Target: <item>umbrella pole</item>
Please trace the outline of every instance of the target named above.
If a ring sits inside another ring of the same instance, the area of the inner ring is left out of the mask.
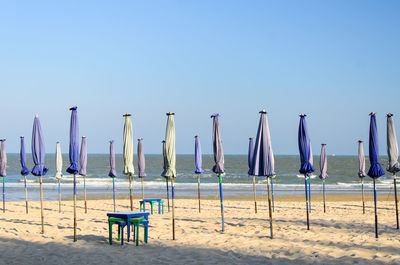
[[[86,177],[84,174],[83,178],[84,176],[84,202],[85,206],[84,204],[85,208],[85,213],[87,213],[87,206],[86,191]]]
[[[365,206],[364,191],[364,178],[361,178],[361,182],[362,194],[362,200],[363,214],[365,214]]]
[[[28,204],[27,191],[26,178],[26,174],[24,177],[25,194],[26,202],[26,214],[28,214]]]
[[[172,198],[172,228],[173,236],[173,240],[175,240],[175,224],[174,207],[174,178],[171,178],[171,184],[172,188],[171,186]]]
[[[219,186],[220,196],[221,210],[222,226],[222,232],[224,232],[224,218],[223,201],[222,184],[222,177],[220,173],[219,175]]]
[[[129,183],[130,199],[130,206],[132,212],[133,210],[133,200],[132,185],[132,176],[130,173],[129,178]],[[115,198],[115,193],[114,196]],[[113,180],[114,182],[114,179]],[[114,200],[115,202],[115,199]]]
[[[273,177],[271,177],[271,188],[272,202],[272,210],[274,213],[274,194],[273,181]]]
[[[114,208],[114,212],[116,212],[116,207],[115,192],[115,179],[113,176],[112,180],[113,178],[113,200]]]
[[[5,178],[3,175],[3,182],[2,180],[3,184],[3,213],[5,213]]]
[[[166,178],[166,182],[167,194],[168,210],[168,212],[170,212],[170,208],[169,197],[169,191],[168,182],[168,178]]]
[[[267,175],[267,182],[268,198],[269,215],[270,223],[270,231],[271,239],[273,239],[273,230],[272,215],[271,202],[270,189],[270,185],[269,178]]]
[[[73,200],[74,214],[74,237],[73,241],[75,242],[77,241],[76,236],[77,221],[76,218],[76,175],[74,174],[73,192],[74,194],[73,193],[73,198],[74,202]]]
[[[143,177],[141,178],[142,192],[142,200],[144,200],[144,188]]]
[[[374,202],[375,218],[375,237],[378,238],[378,224],[377,207],[377,202],[376,185],[376,178],[373,178],[374,192]]]
[[[397,190],[396,180],[396,176],[394,175],[393,174],[394,181],[394,185],[395,201],[396,216],[396,220],[397,224],[396,229],[399,229],[399,223],[398,208]]]
[[[308,208],[309,208],[308,202],[309,204],[308,198],[307,183],[307,176],[305,173],[305,190],[306,204],[306,208],[307,224],[307,230],[309,230],[309,212]]]
[[[59,213],[61,213],[61,187],[60,182],[61,184],[61,179],[58,179],[58,190],[59,204]]]
[[[256,193],[255,178],[254,174],[253,176],[253,186],[254,200],[255,209],[255,213],[257,213],[257,208]]]
[[[311,175],[309,175],[308,178],[308,191],[309,207],[309,211],[311,214]]]
[[[44,221],[43,204],[43,195],[42,180],[42,176],[39,177],[40,187],[40,196],[41,212],[41,233],[44,234]]]
[[[200,196],[200,174],[197,174],[198,188],[198,200],[199,210],[199,214],[201,211]]]
[[[323,184],[323,197],[324,209],[324,213],[326,213],[326,209],[325,198],[325,179],[322,180]]]

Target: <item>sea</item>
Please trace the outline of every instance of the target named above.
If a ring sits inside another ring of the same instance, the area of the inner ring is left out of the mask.
[[[360,179],[358,175],[358,158],[354,156],[340,156],[328,156],[328,177],[326,181],[326,190],[330,193],[360,193]],[[248,169],[247,155],[225,155],[225,173],[222,178],[223,193],[224,197],[253,197],[252,177],[247,175]],[[294,155],[276,155],[275,160],[275,169],[276,175],[273,181],[274,194],[287,196],[304,194],[304,176],[298,173],[300,165],[299,157]],[[85,184],[88,198],[113,198],[113,187],[112,178],[108,177],[109,169],[109,156],[105,154],[88,154],[87,173]],[[73,176],[65,171],[69,164],[68,154],[63,154],[63,176],[59,187],[55,177],[55,154],[46,154],[45,164],[50,169],[43,178],[44,200],[58,200],[59,188],[63,199],[71,199],[73,194]],[[177,155],[176,164],[175,197],[198,198],[198,177],[195,173],[195,163],[193,155]],[[162,168],[162,155],[146,155],[146,175],[143,179],[145,197],[166,198],[166,180],[161,176]],[[18,154],[8,154],[7,178],[5,176],[5,191],[6,201],[25,201],[24,178],[20,173],[21,169]],[[212,172],[213,160],[213,155],[203,155],[203,164],[204,174],[200,175],[200,183],[201,196],[205,198],[218,198],[219,194],[218,176]],[[116,168],[118,175],[115,180],[116,198],[129,198],[129,178],[123,174],[123,154],[116,154]],[[28,174],[27,178],[28,200],[39,201],[39,178]],[[376,184],[377,190],[388,194],[393,193],[393,177],[389,172],[377,180]],[[311,187],[312,193],[322,193],[322,182],[319,178],[319,156],[314,156],[314,166],[316,170],[311,177]],[[256,177],[256,189],[259,196],[266,195],[266,177]],[[138,177],[134,175],[133,188],[134,198],[141,198],[142,194],[141,181]],[[82,176],[77,175],[77,193],[78,199],[83,198],[84,181]],[[373,190],[372,178],[366,177],[364,186],[367,193]],[[382,167],[386,169],[388,158],[384,156],[380,159]],[[27,153],[28,169],[32,168],[33,164],[31,155]],[[367,171],[369,162],[366,157]],[[134,164],[138,159],[134,157]]]

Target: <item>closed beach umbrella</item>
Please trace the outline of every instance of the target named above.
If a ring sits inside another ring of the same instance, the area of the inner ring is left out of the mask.
[[[115,196],[116,198],[115,191],[115,179],[117,176],[116,170],[115,167],[115,155],[114,146],[114,142],[112,139],[110,142],[110,155],[109,159],[110,165],[110,170],[108,176],[112,178],[113,182],[113,196],[114,208],[114,212],[116,211],[116,207]]]
[[[315,171],[314,167],[313,166],[310,162],[310,139],[308,134],[308,130],[305,118],[306,117],[305,113],[300,115],[300,120],[298,134],[298,143],[300,158],[301,165],[299,171],[300,173],[304,174],[305,180],[305,188],[306,202],[307,230],[309,230],[309,202],[307,188],[307,175],[308,175]]]
[[[378,238],[378,228],[377,205],[376,183],[376,179],[385,174],[384,171],[379,163],[379,145],[375,113],[371,111],[370,116],[371,116],[370,120],[369,143],[369,152],[370,168],[367,175],[373,178],[374,190],[374,200],[375,220],[375,237]]]
[[[358,152],[359,168],[358,175],[361,181],[362,200],[363,212],[364,215],[365,213],[365,208],[364,189],[364,177],[367,176],[365,170],[365,158],[363,146],[363,142],[362,140],[358,140]]]
[[[175,227],[174,204],[174,183],[176,176],[176,162],[175,139],[175,130],[174,117],[174,113],[170,112],[166,114],[168,116],[166,129],[165,142],[165,157],[166,169],[164,173],[163,171],[163,176],[171,180],[171,185],[172,205],[172,222],[173,240],[175,240]]]
[[[326,212],[325,195],[325,181],[328,176],[327,171],[327,157],[326,148],[326,144],[322,143],[324,144],[321,144],[321,148],[320,163],[320,173],[319,177],[322,181],[323,189],[323,195],[324,209],[324,213]]]
[[[58,186],[59,204],[59,212],[61,212],[61,187],[62,171],[62,156],[60,144],[58,141],[56,144],[56,172],[55,177],[57,178],[58,182]]]
[[[167,198],[168,212],[170,211],[169,193],[168,180],[168,178],[164,176],[164,174],[166,171],[166,159],[165,140],[163,140],[162,143],[162,151],[163,167],[163,173],[162,171],[161,176],[165,177],[166,183]]]
[[[145,170],[145,159],[143,147],[143,138],[139,138],[141,139],[138,139],[138,145],[137,149],[138,159],[138,176],[141,180],[142,190],[142,200],[144,200],[144,188],[143,179],[146,175]]]
[[[24,138],[22,135],[20,138],[20,158],[21,170],[21,174],[24,178],[25,195],[26,203],[26,213],[28,213],[28,204],[27,189],[26,178],[29,173],[29,169],[27,167],[26,153],[25,148]]]
[[[7,159],[5,144],[5,139],[1,139],[0,141],[1,141],[0,160],[0,176],[2,177],[3,187],[3,212],[5,212],[5,179],[6,175]]]
[[[79,128],[77,112],[77,107],[75,106],[69,109],[73,112],[71,112],[70,127],[70,132],[69,155],[70,165],[66,170],[68,173],[73,174],[73,198],[74,204],[73,202],[74,210],[74,237],[73,242],[77,241],[76,236],[77,221],[76,216],[76,175],[80,171],[78,170],[79,148]]]
[[[214,160],[215,164],[212,169],[214,173],[218,174],[219,180],[220,203],[221,208],[222,230],[223,233],[224,231],[224,213],[223,204],[222,181],[222,175],[225,171],[224,166],[224,156],[221,137],[220,133],[219,118],[219,114],[216,113],[210,116],[213,118],[213,134],[212,132],[213,148]]]
[[[198,199],[199,209],[199,213],[201,212],[200,197],[200,175],[204,173],[204,171],[202,168],[202,153],[200,141],[199,137],[196,134],[195,139],[195,168],[196,166],[195,174],[197,174],[198,188]]]
[[[257,207],[256,192],[255,177],[253,173],[253,166],[254,148],[254,138],[252,137],[249,138],[248,155],[248,166],[249,170],[248,171],[248,175],[254,177],[252,178],[253,186],[253,190],[254,204],[254,208],[256,214],[257,212]]]
[[[387,149],[389,164],[386,170],[393,174],[393,178],[395,198],[396,220],[396,228],[399,229],[398,204],[397,195],[396,173],[400,171],[400,164],[398,161],[398,145],[397,140],[396,133],[393,120],[392,118],[393,114],[389,113],[387,115]]]
[[[130,119],[131,115],[127,113],[123,115],[124,119],[123,143],[123,153],[124,165],[124,169],[123,173],[129,177],[129,186],[130,198],[130,202],[131,212],[133,209],[133,201],[132,184],[132,180],[134,172],[133,157],[133,134],[131,118]]]
[[[270,224],[270,235],[272,239],[273,237],[272,211],[270,189],[270,182],[269,178],[274,175],[274,162],[271,143],[270,133],[267,118],[267,113],[264,109],[258,113],[260,113],[260,119],[257,134],[254,150],[253,165],[253,175],[258,176],[262,176],[267,177],[268,203]]]
[[[86,137],[84,136],[82,136],[80,154],[80,158],[79,160],[80,164],[79,175],[83,176],[84,180],[84,199],[85,209],[85,213],[87,213],[87,207],[86,188],[86,181],[87,169],[86,171],[87,165],[87,150]]]
[[[41,217],[41,233],[44,233],[44,227],[43,198],[42,177],[47,173],[48,169],[45,165],[45,148],[42,130],[38,114],[36,114],[34,119],[31,146],[34,165],[33,169],[31,171],[32,175],[39,176],[40,190]]]

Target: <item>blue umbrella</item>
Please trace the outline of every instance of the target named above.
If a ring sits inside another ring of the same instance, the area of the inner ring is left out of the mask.
[[[5,212],[5,179],[6,175],[7,159],[5,145],[5,139],[1,139],[0,141],[1,141],[0,160],[0,176],[2,177],[3,183],[3,212]]]
[[[34,165],[33,169],[31,171],[32,175],[39,176],[40,188],[41,215],[41,233],[44,233],[44,227],[43,198],[42,177],[47,173],[48,169],[45,165],[44,160],[45,162],[45,148],[40,121],[38,115],[36,114],[34,119],[31,146],[32,150],[32,154]]]
[[[198,193],[199,209],[199,213],[201,212],[200,197],[200,175],[204,173],[204,171],[202,168],[202,154],[200,140],[198,136],[196,134],[195,139],[195,164],[196,168],[195,173],[197,174],[198,186]]]
[[[29,173],[29,169],[27,168],[27,164],[25,148],[24,138],[22,135],[20,138],[21,145],[20,143],[20,157],[21,171],[21,175],[24,176],[25,197],[26,201],[26,213],[28,213],[28,205],[27,190],[26,177]]]
[[[309,138],[307,126],[305,118],[306,117],[305,113],[300,115],[300,120],[298,134],[298,143],[300,156],[301,166],[299,170],[300,173],[304,174],[305,180],[305,189],[306,201],[307,223],[307,230],[309,230],[309,202],[307,188],[307,174],[309,174],[315,171],[315,170],[311,163],[310,162],[310,138]]]
[[[270,182],[269,178],[274,176],[274,160],[272,150],[270,134],[267,118],[267,113],[264,109],[258,113],[260,113],[260,119],[257,134],[254,150],[254,152],[252,172],[254,176],[267,176],[268,204],[269,208],[270,230],[271,239],[273,237],[272,211],[271,205],[270,186]]]
[[[114,142],[112,139],[110,142],[110,170],[108,176],[112,178],[113,180],[113,196],[114,208],[114,212],[116,211],[115,194],[115,179],[117,176],[116,170],[115,167],[115,155],[114,146]]]
[[[379,152],[378,135],[376,121],[375,113],[371,111],[370,116],[371,116],[370,120],[369,143],[369,152],[370,168],[367,175],[373,178],[374,194],[374,199],[375,221],[375,237],[378,238],[378,228],[377,205],[376,183],[376,179],[386,174],[379,163]]]
[[[222,232],[224,232],[224,216],[223,203],[222,182],[222,175],[224,172],[224,155],[222,146],[222,142],[220,134],[219,119],[218,120],[219,114],[216,113],[210,116],[213,118],[213,132],[212,136],[213,142],[213,149],[215,165],[213,167],[213,172],[217,174],[218,174],[219,180],[220,202],[221,210],[222,228]]]
[[[257,209],[256,192],[255,177],[253,173],[253,166],[254,148],[254,138],[252,137],[249,138],[248,157],[248,169],[249,167],[248,174],[249,176],[253,176],[253,187],[254,199],[255,213],[257,213]]]
[[[77,107],[75,106],[69,109],[73,112],[71,112],[70,127],[70,132],[69,155],[70,165],[66,170],[68,173],[73,174],[73,188],[74,210],[74,235],[73,242],[77,241],[76,236],[77,221],[76,220],[76,175],[79,171],[78,165],[79,155],[79,129],[77,111]]]

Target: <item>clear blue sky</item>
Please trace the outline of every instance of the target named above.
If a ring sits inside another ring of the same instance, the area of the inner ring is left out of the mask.
[[[199,133],[204,153],[212,153],[211,139],[212,121],[209,115],[215,112],[221,113],[220,121],[224,148],[226,154],[246,154],[249,136],[255,136],[259,117],[258,111],[264,108],[268,110],[273,148],[276,154],[298,154],[297,140],[298,114],[307,113],[314,153],[318,154],[321,142],[326,142],[329,154],[356,154],[357,148],[356,139],[368,140],[369,112],[376,111],[380,137],[381,155],[386,153],[386,139],[385,114],[391,111],[400,132],[400,1],[318,1],[0,1],[0,137],[7,138],[7,151],[16,153],[19,148],[19,135],[25,135],[29,146],[34,114],[39,113],[44,133],[47,152],[54,152],[56,140],[61,140],[63,152],[68,152],[69,106],[77,105],[80,122],[80,134],[87,136],[89,152],[108,153],[108,140],[115,139],[117,151],[122,152],[123,112],[133,113],[134,138],[144,137],[145,153],[160,153],[162,140],[165,134],[166,112],[175,111],[177,153],[193,153],[194,135]]]

